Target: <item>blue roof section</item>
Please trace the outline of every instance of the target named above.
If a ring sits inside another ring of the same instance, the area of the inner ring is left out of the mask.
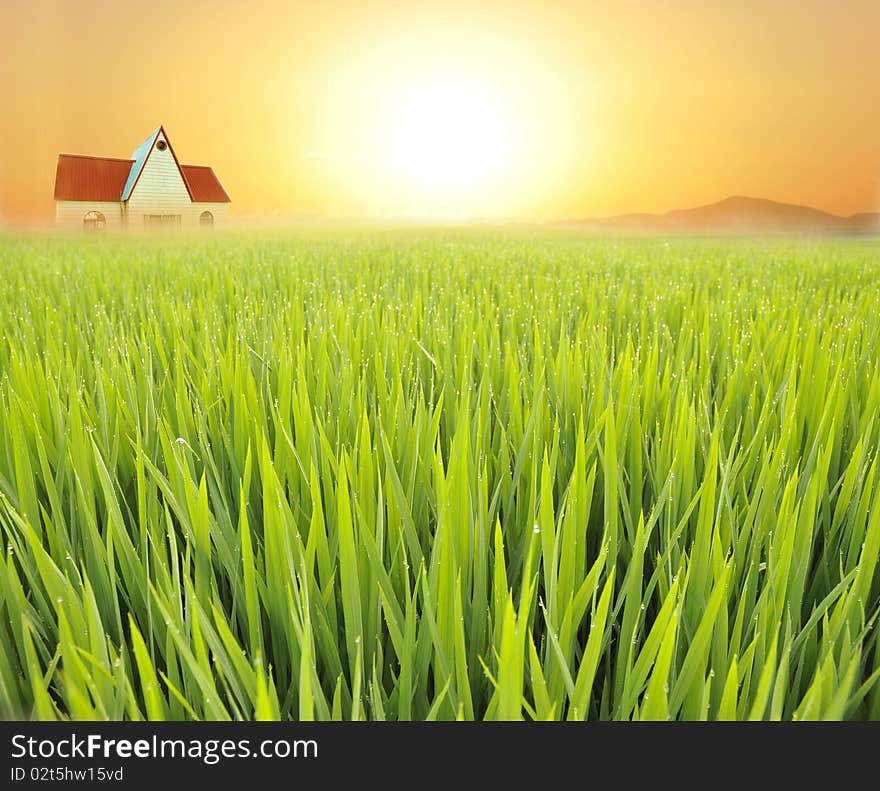
[[[160,126],[141,144],[136,148],[132,155],[133,161],[129,175],[121,196],[121,201],[126,201],[129,197],[136,181],[144,165],[148,155],[162,128]]]

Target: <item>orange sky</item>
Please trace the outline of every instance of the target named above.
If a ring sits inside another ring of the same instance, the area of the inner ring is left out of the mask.
[[[54,169],[58,152],[126,157],[161,122],[182,162],[213,165],[240,215],[266,213],[306,217],[463,217],[543,219],[666,210],[744,194],[802,203],[843,214],[880,209],[880,8],[879,0],[739,0],[735,3],[688,0],[541,0],[406,2],[387,0],[261,0],[239,1],[0,0],[0,215],[23,222],[51,218]]]

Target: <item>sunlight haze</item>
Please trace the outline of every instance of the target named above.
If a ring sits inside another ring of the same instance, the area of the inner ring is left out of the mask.
[[[203,4],[157,0],[148,5],[95,1],[86,6],[70,0],[37,0],[0,6],[0,101],[7,111],[0,126],[0,214],[15,222],[50,220],[55,162],[60,152],[124,158],[161,123],[183,162],[212,165],[232,198],[232,214],[319,218],[510,219],[541,220],[666,210],[708,203],[730,195],[754,195],[844,214],[880,209],[880,5],[875,0],[746,2],[535,2],[437,3],[257,0],[247,5],[219,0],[208,11]]]

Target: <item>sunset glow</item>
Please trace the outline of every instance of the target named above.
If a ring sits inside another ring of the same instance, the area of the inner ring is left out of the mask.
[[[322,3],[257,0],[243,13],[240,4],[219,0],[208,15],[201,4],[155,0],[148,6],[100,3],[86,15],[74,0],[33,0],[0,9],[0,103],[15,110],[0,127],[0,216],[33,222],[51,217],[54,163],[61,152],[126,158],[147,133],[162,123],[185,161],[213,165],[233,199],[232,214],[303,217],[555,219],[687,207],[741,194],[812,205],[841,215],[880,208],[880,49],[876,45],[880,5],[873,0],[848,0],[839,4],[786,0],[759,6],[691,0],[670,4],[654,0],[603,3],[590,0],[489,0],[485,3],[329,0]]]

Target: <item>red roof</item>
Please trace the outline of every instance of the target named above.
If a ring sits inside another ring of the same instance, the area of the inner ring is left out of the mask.
[[[194,202],[227,202],[231,200],[219,181],[211,167],[191,165],[179,165]]]
[[[96,157],[79,155],[60,154],[57,165],[54,196],[55,200],[94,201],[119,202],[134,160]],[[181,172],[194,202],[227,202],[231,200],[210,166],[180,165]]]
[[[119,201],[131,168],[132,159],[117,159],[65,154],[60,154],[57,163],[54,198],[62,200]]]

